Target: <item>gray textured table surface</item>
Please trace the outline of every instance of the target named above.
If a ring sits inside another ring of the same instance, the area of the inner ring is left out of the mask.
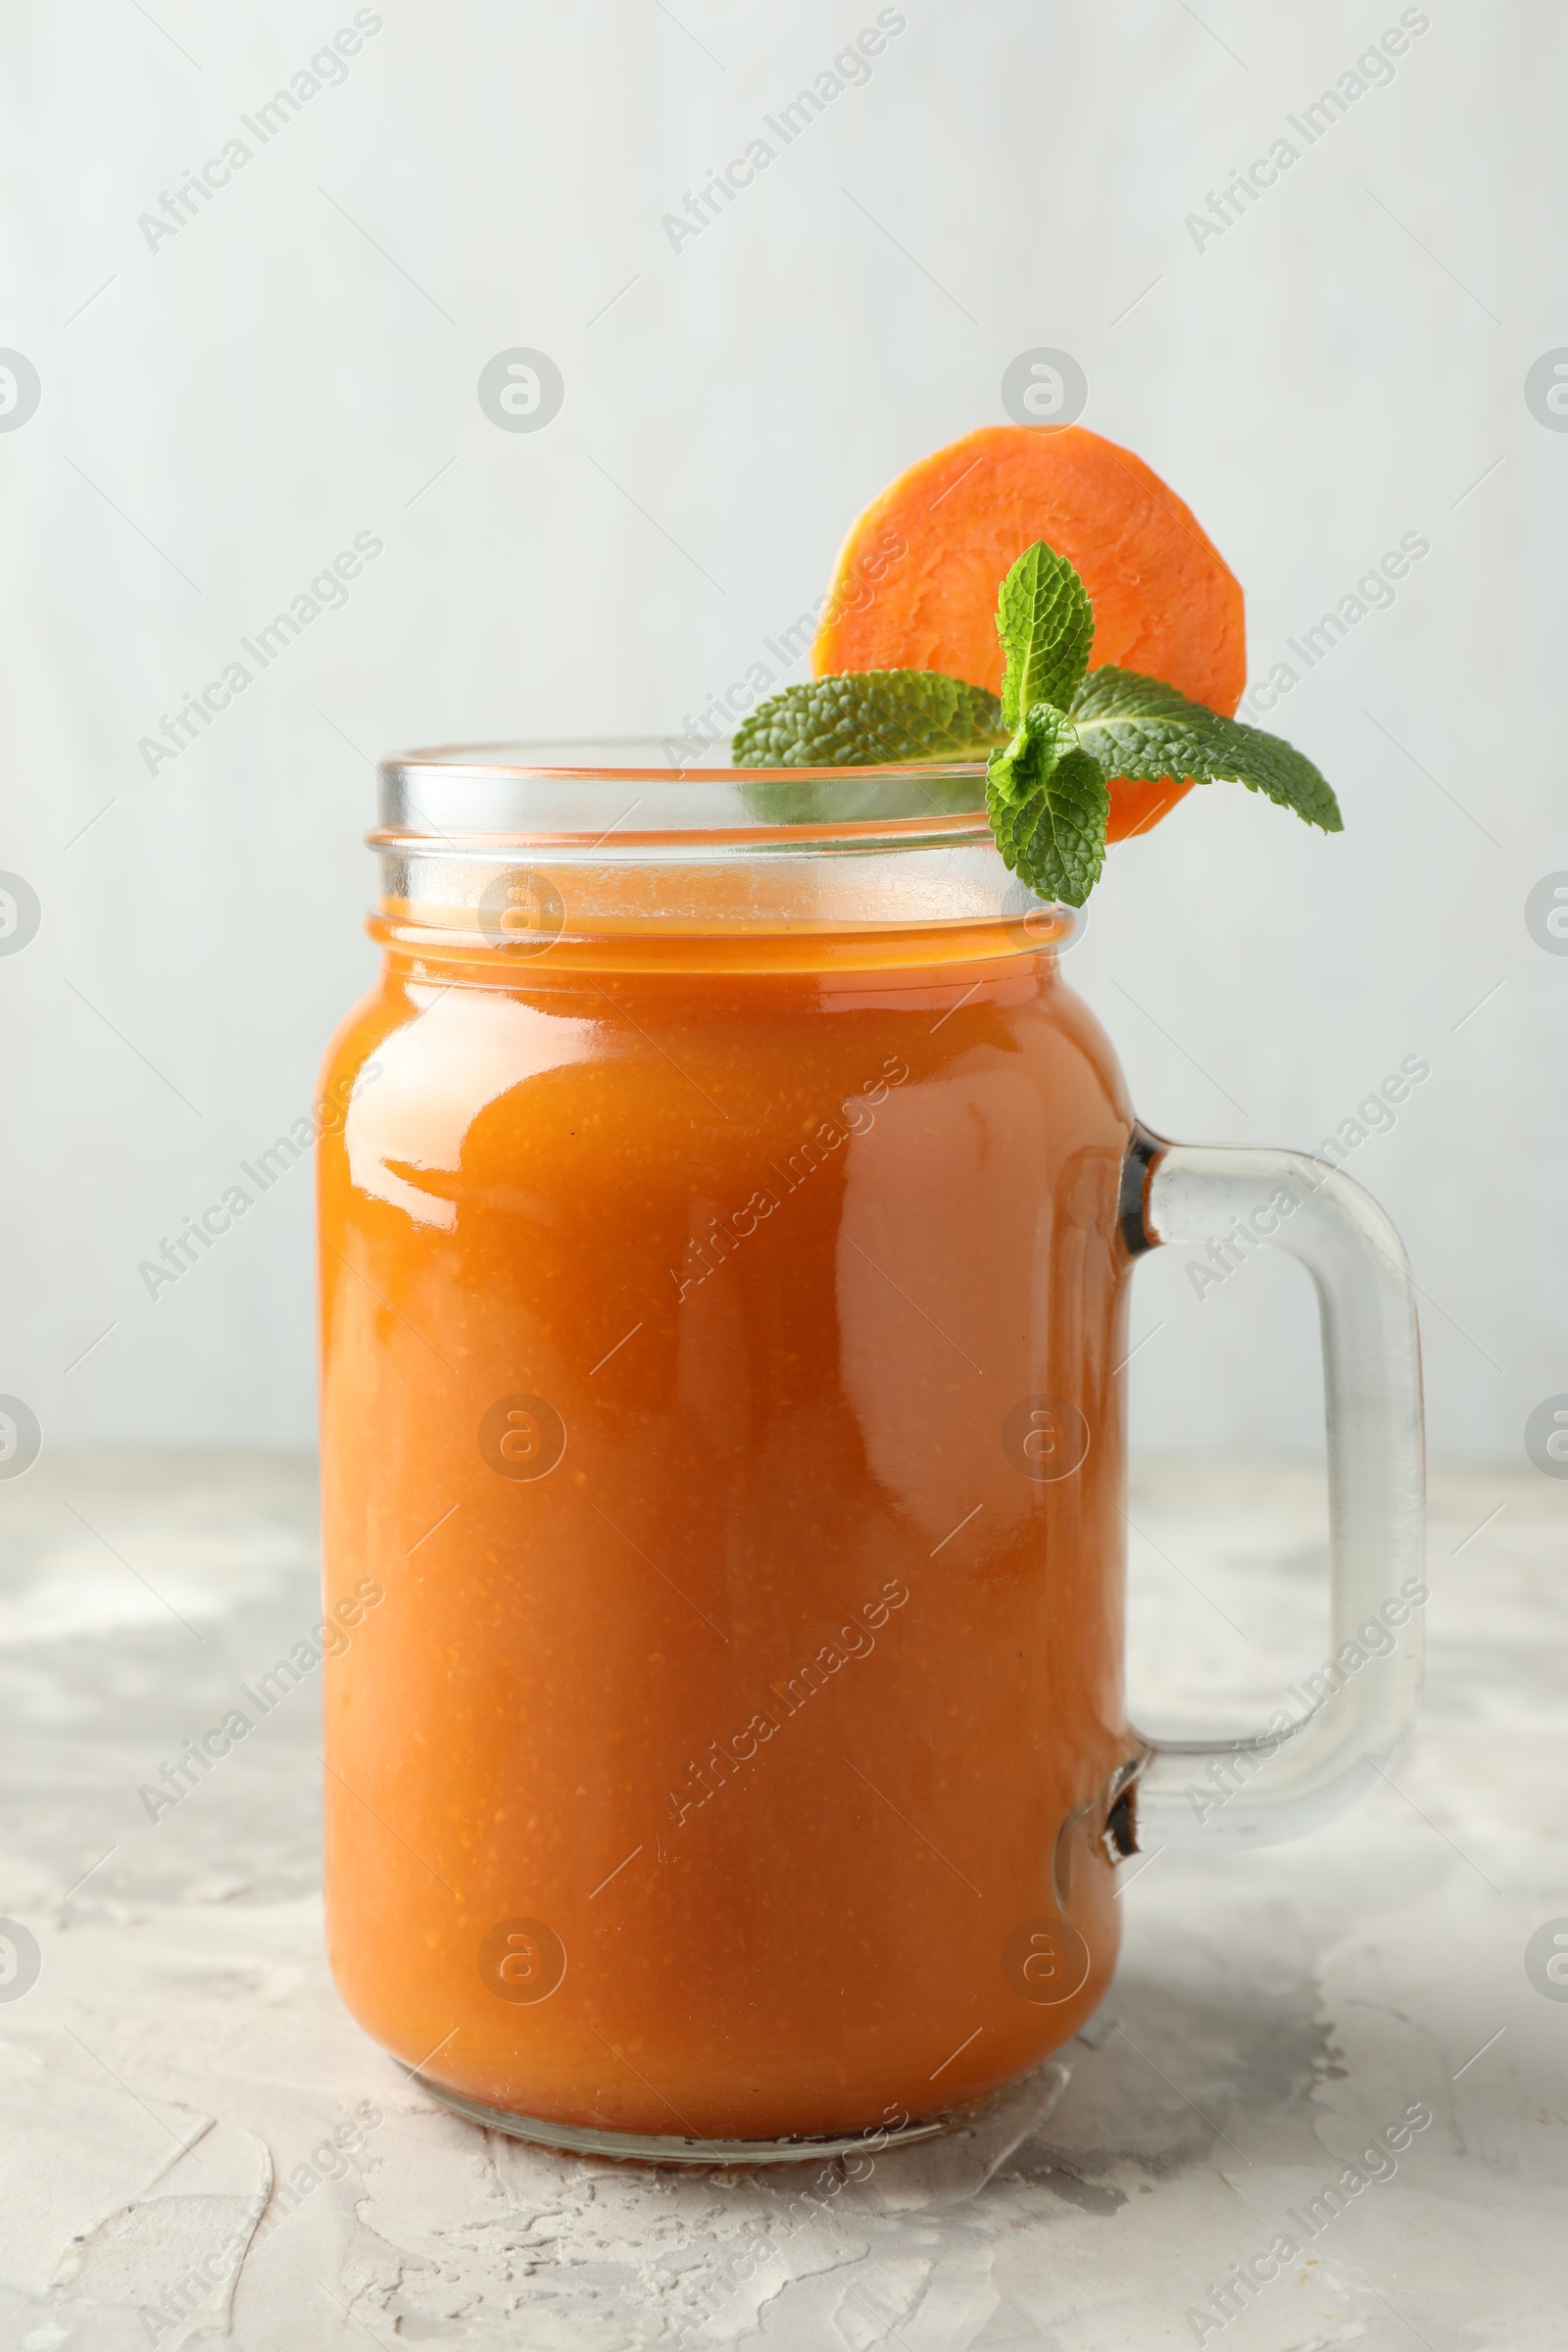
[[[149,1823],[135,1790],[315,1617],[314,1480],[298,1460],[49,1458],[0,1494],[0,1719],[7,1750],[0,1907],[37,1942],[37,1982],[0,1984],[0,2346],[7,2352],[109,2352],[227,2339],[251,2352],[428,2341],[558,2352],[683,2343],[919,2352],[1125,2352],[1202,2341],[1253,2352],[1355,2342],[1378,2352],[1558,2352],[1568,2326],[1568,1990],[1546,1975],[1540,1931],[1568,1917],[1565,1494],[1529,1468],[1434,1477],[1428,1707],[1397,1774],[1359,1814],[1298,1845],[1241,1857],[1142,1856],[1126,1866],[1126,1952],[1108,2003],[1061,2061],[974,2132],[879,2159],[867,2177],[667,2176],[550,2155],[472,2130],[433,2107],[343,2013],[325,1972],[319,1933],[317,1695],[306,1684],[181,1803]],[[1148,1729],[1243,1724],[1319,1655],[1324,1537],[1315,1477],[1301,1467],[1211,1463],[1147,1470],[1135,1485],[1133,1693]],[[1225,2325],[1211,2290],[1286,2232],[1305,2246]],[[1323,2188],[1412,2107],[1432,2120],[1328,2200]],[[232,2240],[245,2248],[236,2276],[196,2306],[191,2279]],[[293,2181],[296,2202],[254,2226],[272,2183]]]

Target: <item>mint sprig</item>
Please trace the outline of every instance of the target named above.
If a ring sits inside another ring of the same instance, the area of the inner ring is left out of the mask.
[[[1176,783],[1240,782],[1329,833],[1344,829],[1335,794],[1314,764],[1283,740],[1193,702],[1162,681],[1111,665],[1089,671],[1095,616],[1083,582],[1070,563],[1039,540],[1014,563],[1000,589],[997,623],[1006,662],[1002,697],[940,672],[912,669],[839,673],[783,689],[759,707],[737,730],[731,755],[738,767],[822,767],[986,760],[986,807],[1003,859],[1040,898],[1082,906],[1102,869],[1110,803],[1107,778]],[[831,821],[834,810],[812,795],[811,821]]]

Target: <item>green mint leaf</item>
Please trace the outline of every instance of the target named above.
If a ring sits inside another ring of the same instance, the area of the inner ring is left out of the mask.
[[[992,753],[988,761],[988,806],[994,802],[1003,812],[1020,808],[1037,793],[1062,759],[1080,746],[1076,726],[1064,711],[1045,701],[1032,707],[1006,746]]]
[[[736,730],[730,756],[737,766],[865,766],[917,760],[977,761],[1007,737],[998,698],[981,688],[935,671],[899,669],[841,673],[787,687],[759,706]]]
[[[1060,710],[1044,702],[1029,709],[1007,748],[993,753],[988,763],[987,808],[1004,862],[1042,898],[1082,906],[1099,877],[1103,861],[1109,800],[1104,774],[1097,760],[1080,746],[1073,722]]]
[[[1174,688],[1139,673],[1106,666],[1086,675],[1070,705],[1082,744],[1100,761],[1106,775],[1144,781],[1239,781],[1329,833],[1344,829],[1335,794],[1313,762],[1280,738],[1219,714],[1180,695]]]
[[[1026,712],[1042,703],[1066,710],[1087,667],[1095,627],[1093,610],[1082,580],[1071,564],[1042,541],[1035,542],[1011,566],[999,592],[997,627],[1006,660],[1002,701],[1004,723],[1008,730],[1015,730]]]

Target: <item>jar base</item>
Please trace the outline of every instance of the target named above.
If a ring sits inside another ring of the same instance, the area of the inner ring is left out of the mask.
[[[624,2132],[533,2118],[476,2101],[416,2071],[410,2077],[437,2102],[469,2122],[552,2150],[663,2167],[713,2167],[821,2162],[874,2148],[879,2152],[925,2142],[977,2121],[990,2107],[1019,2088],[1013,2083],[988,2100],[896,2128],[871,2125],[858,2132],[760,2139],[714,2139]]]

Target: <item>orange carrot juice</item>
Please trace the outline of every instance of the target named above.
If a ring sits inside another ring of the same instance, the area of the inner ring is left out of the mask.
[[[326,1605],[372,1578],[386,1594],[326,1672],[329,1950],[341,1993],[369,2034],[458,2103],[572,2132],[754,2144],[893,2127],[961,2108],[1023,2075],[1075,2031],[1101,1998],[1115,1957],[1113,1811],[1133,1751],[1121,1701],[1124,1284],[1117,1194],[1132,1122],[1110,1049],[1050,952],[1002,920],[882,936],[742,931],[709,954],[700,932],[552,939],[538,955],[384,924],[385,975],[334,1041],[322,1084],[352,1094],[345,1125],[320,1146]]]

